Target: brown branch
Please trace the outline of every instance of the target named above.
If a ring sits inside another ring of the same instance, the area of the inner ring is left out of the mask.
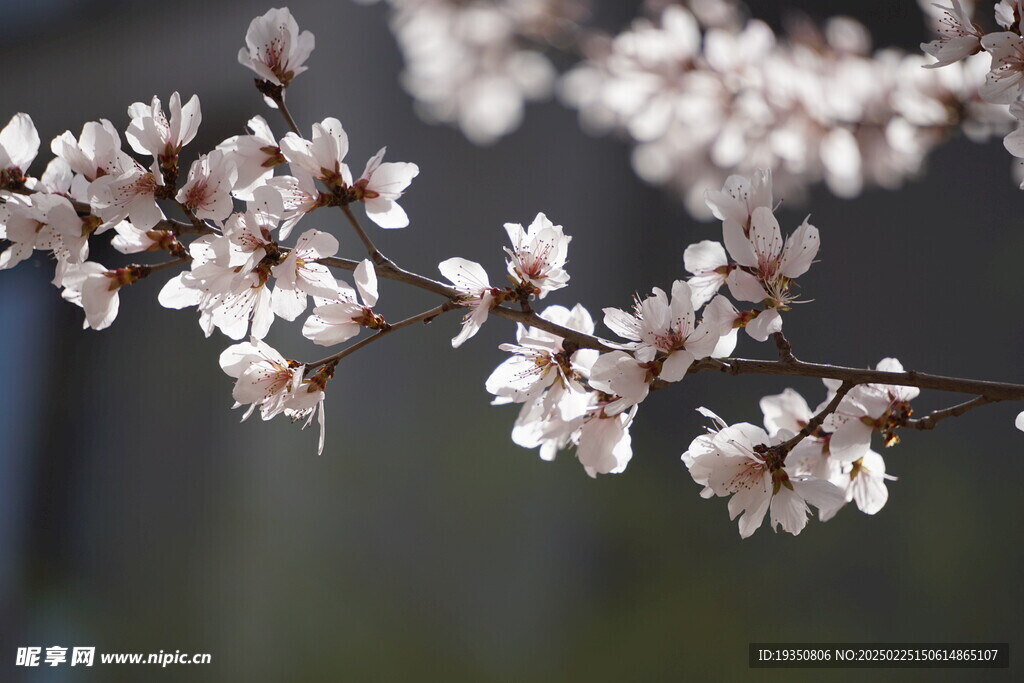
[[[321,366],[332,364],[336,365],[341,360],[347,356],[376,341],[380,338],[405,327],[421,322],[425,324],[430,322],[439,315],[459,307],[451,302],[446,302],[439,306],[391,325],[386,326],[375,334],[360,341],[333,355],[306,365],[305,373]]]
[[[759,374],[825,378],[861,384],[872,383],[915,387],[934,390],[981,395],[993,400],[1024,400],[1024,385],[980,380],[963,379],[912,371],[907,371],[899,373],[796,361],[788,363],[783,362],[732,358],[713,359],[709,358],[695,362],[690,369],[690,374],[713,370],[735,375],[748,374]]]
[[[568,341],[574,342],[581,348],[589,348],[604,351],[610,351],[614,349],[599,338],[551,322],[532,312],[526,312],[502,306],[497,306],[490,310],[493,315],[538,328],[559,336]],[[375,271],[379,277],[396,281],[426,290],[447,298],[455,304],[464,299],[464,293],[453,287],[420,275],[405,270],[390,261],[383,265],[375,265]],[[360,265],[359,261],[335,257],[319,258],[318,262],[328,266],[350,271],[354,271]]]
[[[934,429],[937,423],[942,420],[951,417],[957,417],[964,414],[977,407],[991,403],[996,402],[1002,399],[980,396],[965,402],[945,409],[933,411],[929,414],[921,418],[909,419],[901,426],[908,428],[922,430],[927,430]]]
[[[289,110],[285,102],[284,88],[280,87],[275,88],[271,87],[265,90],[261,87],[259,79],[257,79],[257,88],[270,97],[274,102],[289,128],[293,132],[301,137],[300,130]]]
[[[774,447],[775,451],[785,460],[786,455],[799,443],[804,439],[810,436],[820,428],[828,416],[835,412],[846,395],[856,385],[848,381],[844,381],[833,398],[825,408],[811,418],[808,422],[798,433],[788,440]]]
[[[170,200],[179,207],[186,216],[191,224],[196,234],[208,234],[209,232],[213,232],[211,228],[198,218],[192,209],[191,209],[183,203],[177,200],[177,198],[173,198]]]
[[[339,206],[366,249],[368,254],[374,263],[379,266],[391,263],[389,259],[381,252],[377,248],[356,217],[347,203],[340,203]],[[257,88],[273,100],[290,130],[301,138],[301,133],[285,102],[285,92],[283,87],[275,87],[265,81],[261,82],[257,78]]]
[[[773,336],[778,352],[780,361],[787,363],[791,363],[796,361],[794,354],[793,356],[792,346],[782,331],[774,333]]]
[[[991,400],[1024,400],[1024,385],[978,380],[962,379],[912,371],[897,373],[804,362],[794,358],[790,360],[758,360],[737,358],[705,359],[695,362],[689,370],[690,374],[709,371],[717,371],[735,375],[758,374],[824,378],[850,382],[854,385],[872,383],[909,386],[925,389],[982,395]],[[580,347],[608,351],[614,350],[607,343],[599,338],[549,322],[534,312],[528,312],[497,306],[490,312],[496,316],[542,329],[575,343]],[[456,288],[405,270],[392,263],[374,267],[378,276],[411,285],[445,297],[452,301],[458,301],[462,295]],[[359,265],[359,261],[337,258],[325,258],[318,261],[326,265],[352,271]]]
[[[364,230],[348,204],[339,204],[340,207],[366,249],[370,257],[377,266],[384,265],[392,262],[378,250],[370,237]]]

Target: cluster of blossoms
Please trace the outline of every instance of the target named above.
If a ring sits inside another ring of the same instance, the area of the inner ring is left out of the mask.
[[[51,141],[54,157],[38,179],[27,174],[41,142],[29,115],[17,113],[0,133],[0,238],[9,243],[0,254],[0,270],[13,267],[37,250],[49,252],[57,263],[53,284],[61,289],[63,298],[85,309],[85,327],[101,330],[115,322],[121,288],[163,267],[190,265],[190,269],[170,279],[159,293],[159,304],[169,308],[197,308],[200,326],[208,337],[217,329],[232,340],[251,339],[226,349],[220,361],[225,372],[237,380],[234,393],[238,405],[250,405],[246,418],[258,407],[264,421],[281,413],[308,423],[319,405],[322,426],[324,389],[335,368],[330,362],[314,368],[286,359],[263,341],[276,317],[292,322],[304,313],[312,296],[316,306],[303,325],[303,334],[317,344],[331,346],[354,336],[363,328],[380,329],[388,324],[371,310],[377,300],[376,273],[368,259],[354,268],[356,289],[334,276],[323,262],[339,250],[338,238],[316,229],[304,230],[291,247],[283,245],[302,218],[321,207],[363,203],[367,216],[382,228],[405,228],[410,221],[397,201],[419,171],[415,164],[383,162],[384,148],[368,161],[361,176],[355,178],[345,161],[349,140],[339,121],[329,118],[313,126],[309,140],[291,131],[279,140],[259,115],[247,123],[251,134],[231,137],[193,161],[183,182],[179,183],[180,153],[194,138],[202,120],[198,96],[183,104],[178,93],[172,94],[166,114],[158,97],[131,105],[125,137],[134,153],[152,159],[146,166],[122,149],[121,135],[110,121],[87,122],[77,138],[68,130]],[[301,71],[314,43],[310,32],[301,33],[287,9],[275,9],[252,21],[239,60],[256,73],[262,88],[271,100]],[[124,254],[165,251],[176,259],[155,266],[137,265],[111,269],[89,259],[91,237],[110,232],[112,247]],[[190,222],[169,221],[160,205],[176,204]],[[186,246],[177,239],[186,234],[200,235]],[[289,174],[275,173],[286,164]]]
[[[159,99],[131,104],[125,138],[142,162],[123,150],[120,132],[109,120],[86,123],[78,137],[66,131],[51,141],[52,159],[38,178],[29,174],[41,141],[28,114],[16,114],[0,133],[0,269],[10,268],[43,250],[56,262],[54,281],[65,299],[84,309],[86,327],[100,331],[115,322],[121,288],[166,267],[186,268],[166,281],[157,298],[165,308],[196,308],[200,327],[209,338],[217,330],[235,342],[220,355],[221,368],[234,382],[234,405],[267,421],[281,414],[308,426],[317,416],[323,452],[326,389],[340,360],[381,336],[454,309],[465,311],[454,348],[471,339],[492,314],[518,321],[516,340],[499,348],[509,354],[484,383],[495,404],[519,404],[511,439],[548,460],[570,447],[589,476],[623,472],[632,456],[630,429],[642,403],[652,393],[706,368],[738,373],[753,361],[731,358],[742,329],[757,342],[773,339],[781,357],[771,371],[831,368],[827,397],[815,412],[793,389],[761,400],[765,429],[745,423],[730,426],[705,408],[699,410],[715,423],[681,457],[706,497],[730,495],[729,510],[744,537],[753,534],[770,510],[772,524],[796,535],[804,528],[812,504],[824,521],[847,502],[872,515],[887,501],[885,462],[870,446],[876,431],[892,446],[901,427],[931,428],[935,421],[992,401],[1024,397],[1024,387],[965,381],[953,390],[980,394],[974,401],[912,421],[910,403],[919,391],[897,360],[887,359],[854,381],[857,370],[800,363],[782,334],[783,316],[800,298],[797,279],[807,273],[819,252],[819,231],[806,219],[785,238],[774,212],[773,175],[767,169],[729,177],[702,198],[709,212],[722,222],[722,242],[704,240],[686,248],[681,259],[690,276],[635,300],[632,309],[604,308],[603,323],[618,340],[595,337],[595,320],[583,306],[552,305],[535,314],[531,304],[567,287],[570,235],[540,212],[528,226],[507,223],[506,286],[494,286],[483,265],[455,256],[438,264],[449,285],[401,269],[378,251],[352,211],[357,204],[380,229],[402,229],[411,223],[398,201],[419,171],[414,163],[384,162],[384,148],[370,158],[357,179],[347,164],[349,138],[338,119],[325,118],[304,138],[285,107],[284,91],[305,67],[314,43],[284,8],[253,19],[238,60],[257,74],[257,87],[293,128],[279,139],[259,115],[248,121],[249,134],[231,137],[194,160],[184,176],[180,157],[202,123],[199,99],[171,95],[166,113]],[[632,57],[673,62],[697,82],[694,46],[696,21],[680,7],[668,6],[661,26],[633,27],[647,37],[616,40]],[[995,39],[968,32],[962,7],[955,1],[942,39],[925,47],[945,64],[1019,37],[1020,7],[1003,0],[996,15],[1018,28]],[[441,306],[392,325],[376,310],[380,274],[444,296]],[[302,335],[316,345],[335,346],[368,329],[375,333],[318,362],[288,359],[265,341],[276,318],[294,322],[303,316]],[[340,208],[371,258],[358,261],[336,257],[341,245],[336,235],[307,225],[290,246],[286,244],[304,216],[329,206]],[[91,239],[109,232],[112,246],[120,253],[167,252],[173,260],[111,269],[89,259]],[[1002,56],[984,91],[1018,96],[1019,59]],[[707,24],[728,26],[735,16],[721,0],[693,3]],[[742,41],[768,50],[749,54],[740,71],[778,55],[753,23]],[[634,113],[664,122],[673,104],[648,102]],[[736,36],[709,34],[703,40],[725,55]],[[354,287],[334,276],[331,267],[353,271]],[[444,3],[395,1],[396,7],[432,7]],[[163,208],[179,210],[188,222],[169,219]],[[853,50],[835,51],[829,53],[867,62]],[[1015,423],[1024,431],[1024,412]]]
[[[721,191],[707,192],[706,202],[723,222],[724,243],[706,241],[689,246],[683,260],[692,278],[673,282],[670,294],[656,287],[650,296],[636,300],[632,311],[604,308],[604,325],[623,340],[603,343],[605,354],[568,341],[557,334],[519,324],[516,343],[500,347],[513,355],[498,367],[485,383],[496,404],[523,403],[511,437],[519,446],[539,448],[542,458],[551,459],[558,450],[572,445],[589,475],[622,472],[631,457],[629,428],[641,403],[654,388],[683,380],[696,361],[728,356],[736,346],[738,329],[745,328],[751,337],[761,342],[782,329],[782,314],[795,301],[796,279],[808,270],[818,251],[818,231],[806,221],[784,241],[772,208],[772,177],[766,170],[750,178],[731,176]],[[515,286],[502,291],[491,287],[481,265],[455,258],[441,264],[441,272],[463,292],[472,307],[454,344],[459,345],[479,328],[489,309],[505,300],[522,300],[523,292],[542,296],[565,285],[568,277],[564,272],[569,237],[540,214],[526,232],[519,225],[506,225],[512,242],[507,269]],[[595,326],[589,313],[579,304],[571,310],[553,305],[540,314],[543,320],[591,336]],[[757,304],[748,310],[740,310],[718,290],[725,284],[736,300]]]
[[[919,390],[900,386],[866,384],[857,386],[840,398],[838,406],[829,410],[842,383],[826,379],[828,395],[818,408],[812,412],[803,396],[791,389],[762,399],[760,403],[765,428],[746,423],[730,425],[704,407],[698,410],[714,422],[707,434],[697,437],[681,457],[695,482],[703,486],[702,497],[731,496],[728,507],[731,519],[738,517],[741,537],[748,537],[756,531],[769,511],[772,526],[796,535],[805,527],[810,512],[808,503],[817,507],[822,522],[832,518],[843,505],[852,501],[863,513],[874,514],[884,506],[889,496],[885,481],[896,479],[886,473],[884,458],[870,448],[873,432],[882,432],[886,447],[899,441],[893,432],[905,423],[911,412],[910,403]],[[903,372],[903,368],[896,359],[884,359],[875,369],[885,372]],[[827,412],[825,419],[815,425],[814,415]]]
[[[926,58],[893,49],[873,51],[866,28],[848,17],[831,18],[821,32],[807,21],[793,23],[786,38],[778,37],[763,21],[734,18],[709,27],[687,8],[670,4],[656,19],[639,19],[622,34],[586,43],[586,60],[566,74],[560,91],[565,102],[579,110],[584,124],[595,131],[620,130],[635,142],[632,159],[635,171],[650,183],[675,187],[693,215],[703,215],[702,188],[719,184],[729,172],[749,173],[759,167],[774,169],[778,186],[790,199],[799,198],[810,184],[824,180],[837,196],[854,197],[868,184],[893,189],[920,171],[927,154],[946,137],[949,127],[961,124],[972,139],[981,140],[1008,127],[1007,113],[979,99],[977,81],[986,64],[972,59],[943,74],[920,69]]]
[[[406,89],[416,100],[420,114],[429,121],[456,124],[469,139],[478,144],[489,144],[519,127],[526,102],[550,97],[556,76],[555,68],[542,51],[533,47],[536,43],[563,42],[575,29],[575,22],[586,14],[588,2],[582,0],[387,0],[392,9],[391,26],[405,59],[406,68],[402,81]]]
[[[632,162],[636,173],[650,183],[676,189],[693,215],[707,217],[702,190],[720,184],[732,173],[750,174],[758,168],[774,168],[777,185],[791,201],[800,199],[811,184],[824,181],[838,196],[853,197],[867,185],[895,189],[920,172],[927,156],[957,125],[975,142],[1010,131],[1013,118],[978,86],[989,65],[983,57],[970,58],[943,72],[922,71],[928,59],[896,49],[873,50],[866,27],[848,17],[831,18],[821,30],[805,19],[793,19],[782,37],[750,14],[738,0],[647,0],[647,16],[613,36],[576,25],[589,14],[584,0],[387,0],[392,8],[392,28],[405,57],[404,83],[426,120],[457,124],[470,140],[485,145],[519,127],[525,101],[548,97],[555,84],[563,102],[579,111],[582,125],[595,132],[618,131],[634,143]],[[979,48],[980,35],[956,2],[950,18],[934,17],[943,63],[949,64]],[[563,48],[572,43],[585,58],[559,79],[545,50]],[[1001,22],[1013,17],[1012,1],[1005,0],[997,12]],[[1014,148],[1024,157],[1024,137],[1015,137]],[[999,48],[1008,55],[1014,47],[1004,39]]]
[[[934,5],[941,13],[938,39],[922,45],[922,49],[938,61],[926,65],[930,68],[955,67],[969,60],[990,58],[987,72],[976,76],[980,97],[993,106],[1008,105],[1009,114],[1016,120],[1017,128],[1004,138],[1004,146],[1015,157],[1024,159],[1024,36],[1024,27],[1020,24],[1024,18],[1024,6],[1020,0],[1001,0],[994,5],[994,20],[1003,31],[986,33],[972,19],[973,3],[962,4],[959,0],[951,0],[951,6]],[[1018,177],[1024,190],[1024,164],[1018,164]]]

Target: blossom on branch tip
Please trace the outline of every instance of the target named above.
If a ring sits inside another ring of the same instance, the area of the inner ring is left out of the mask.
[[[194,95],[183,107],[179,94],[175,91],[169,99],[170,119],[165,115],[159,98],[155,95],[149,105],[141,102],[133,103],[128,110],[131,121],[126,133],[129,144],[136,153],[153,156],[154,160],[151,168],[159,184],[163,185],[163,168],[176,168],[178,154],[182,148],[194,139],[201,122],[201,111],[198,96]]]
[[[381,162],[387,148],[382,148],[368,161],[362,176],[353,184],[353,193],[356,199],[364,203],[367,216],[379,226],[386,229],[406,228],[410,224],[407,214],[397,202],[411,182],[419,173],[418,165],[407,162]]]
[[[521,224],[508,223],[504,226],[513,247],[504,249],[511,259],[507,262],[508,272],[514,282],[532,287],[539,298],[543,299],[549,292],[566,287],[569,277],[564,268],[566,263],[568,245],[572,238],[563,234],[562,226],[553,224],[543,213],[538,213],[534,220],[525,231]]]
[[[238,54],[239,63],[255,72],[258,78],[282,87],[288,87],[292,79],[309,68],[303,65],[316,45],[314,35],[308,30],[300,33],[297,23],[287,8],[274,8],[251,21],[245,37],[246,47],[241,48]]]
[[[91,121],[84,124],[80,135],[77,139],[70,131],[66,131],[53,139],[50,146],[53,153],[68,164],[75,176],[70,188],[70,195],[76,199],[85,202],[89,202],[89,184],[101,176],[120,176],[133,165],[134,161],[122,151],[120,135],[111,122],[102,118],[99,122]]]
[[[13,116],[5,127],[0,130],[0,190],[7,183],[17,184],[23,181],[28,169],[38,152],[40,141],[38,134],[30,116],[24,113],[18,113]]]
[[[708,411],[703,411],[715,420],[717,428],[694,440],[682,458],[695,482],[704,486],[702,497],[731,496],[728,507],[731,519],[739,518],[740,537],[747,538],[761,526],[765,515],[770,513],[771,526],[798,535],[804,527],[810,511],[808,504],[816,506],[823,520],[831,516],[845,503],[843,492],[829,481],[797,474],[791,471],[773,448],[792,435],[788,432],[779,432],[774,438],[759,427],[746,423],[728,425]]]
[[[121,286],[132,283],[140,277],[139,269],[132,267],[110,270],[95,262],[86,262],[70,265],[64,271],[61,282],[63,289],[62,298],[83,308],[86,316],[83,325],[83,329],[91,328],[98,331],[109,327],[116,317],[119,309],[119,291]]]
[[[304,379],[305,366],[286,359],[275,349],[259,339],[252,337],[250,341],[232,345],[220,355],[220,365],[227,375],[236,379],[232,395],[235,401],[235,409],[245,404],[250,406],[241,419],[245,421],[258,407],[262,420],[268,420],[282,413],[295,420],[307,419],[305,427],[312,419],[314,410],[319,412],[320,436],[318,453],[322,453],[324,442],[324,386],[331,373],[319,372],[308,379]]]
[[[311,139],[307,140],[292,132],[287,133],[279,142],[282,153],[292,167],[300,169],[312,177],[322,181],[331,189],[351,186],[353,181],[350,169],[343,161],[349,150],[349,139],[340,121],[330,116],[319,123],[313,123]]]

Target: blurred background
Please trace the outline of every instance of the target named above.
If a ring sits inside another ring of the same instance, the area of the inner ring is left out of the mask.
[[[1023,637],[1020,518],[1024,436],[1012,426],[1020,405],[994,405],[906,439],[884,453],[893,481],[887,506],[873,517],[848,507],[825,526],[813,519],[798,538],[763,529],[742,542],[722,500],[703,501],[679,457],[703,426],[696,407],[708,406],[729,421],[761,422],[757,399],[792,385],[814,405],[825,395],[818,381],[698,375],[646,401],[632,430],[634,457],[625,473],[591,480],[569,451],[548,464],[508,439],[517,408],[489,406],[483,380],[505,356],[496,346],[514,336],[513,325],[494,319],[460,350],[451,350],[456,315],[384,340],[342,362],[327,394],[327,449],[317,458],[316,433],[281,420],[240,424],[217,355],[232,342],[218,333],[205,340],[193,312],[161,309],[154,300],[164,278],[155,276],[123,292],[116,325],[102,332],[80,330],[82,313],[51,288],[52,265],[38,257],[0,276],[0,675],[3,681],[670,680],[851,680],[850,670],[751,670],[746,666],[749,642],[1008,642],[1015,653]],[[683,276],[682,251],[690,242],[720,238],[720,226],[691,219],[676,196],[645,185],[632,172],[625,142],[582,134],[575,113],[554,102],[529,105],[522,128],[488,148],[472,145],[457,130],[423,124],[397,80],[403,66],[382,5],[297,0],[289,5],[300,26],[316,33],[317,49],[287,95],[303,130],[327,116],[338,116],[351,136],[353,168],[386,143],[390,160],[415,161],[422,169],[402,203],[414,221],[408,230],[373,233],[379,247],[405,268],[436,277],[436,263],[454,255],[480,261],[496,280],[503,268],[504,222],[527,223],[542,210],[572,236],[569,286],[544,301],[598,311]],[[822,235],[821,263],[800,281],[813,301],[786,317],[787,335],[803,359],[865,367],[894,355],[911,368],[957,376],[1023,382],[1020,194],[999,140],[982,147],[956,136],[931,156],[926,173],[898,193],[871,189],[855,200],[838,200],[819,187],[804,205],[785,203],[779,217],[788,233],[810,212]],[[108,118],[123,132],[128,104],[177,91],[201,98],[204,123],[187,153],[205,152],[262,113],[279,136],[286,131],[235,59],[250,20],[268,6],[242,1],[158,3],[6,0],[0,32],[0,121],[27,111],[44,141],[35,172],[49,159],[48,140],[91,119]],[[17,646],[95,646],[98,652],[210,652],[210,666],[15,668]],[[913,49],[928,36],[915,5],[897,13],[883,0],[828,2],[828,14],[851,14],[870,26],[877,44]],[[383,281],[380,310],[393,321],[435,305],[429,295]],[[874,670],[876,680],[979,680],[978,670]],[[308,359],[325,355],[280,321],[267,339],[287,356]],[[345,256],[360,257],[359,245],[337,216],[319,212],[302,224],[337,233]],[[824,18],[824,7],[810,1],[757,3],[753,14],[776,24],[787,6]],[[631,3],[604,2],[599,19],[621,24],[636,12]],[[958,396],[924,394],[918,411],[959,403]],[[774,351],[743,338],[738,354],[770,358]],[[93,258],[110,265],[130,260],[100,249]],[[1010,680],[1013,670],[985,671],[984,680]]]

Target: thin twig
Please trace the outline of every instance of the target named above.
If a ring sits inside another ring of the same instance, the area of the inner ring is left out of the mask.
[[[1001,399],[984,396],[980,396],[965,402],[945,409],[933,411],[929,414],[921,418],[909,419],[902,426],[908,428],[923,430],[927,430],[934,429],[937,423],[942,420],[951,417],[957,417],[977,407],[998,401]]]
[[[197,217],[194,211],[176,198],[172,198],[173,203],[177,205],[181,209],[188,219],[197,234],[205,234],[209,227],[201,220]]]
[[[357,218],[347,204],[341,204],[340,207],[359,238],[363,243],[370,257],[376,265],[381,266],[391,263],[390,259],[384,256],[376,247],[372,240],[362,227]]]
[[[366,338],[350,346],[338,353],[306,365],[306,372],[328,364],[336,364],[345,357],[374,342],[380,338],[395,331],[419,322],[428,323],[438,316],[458,307],[450,302],[446,302],[439,306],[386,327],[382,329],[372,336]]]
[[[343,203],[339,205],[349,222],[364,245],[368,254],[376,265],[387,265],[391,261],[377,249],[372,240],[362,227],[358,220],[348,205]],[[286,123],[294,134],[303,137],[285,102],[285,92],[283,88],[267,93],[277,106]]]
[[[915,387],[934,390],[982,395],[994,400],[1024,400],[1024,385],[1017,384],[956,378],[913,371],[907,371],[899,373],[796,361],[791,363],[735,358],[707,358],[696,362],[688,371],[692,374],[707,371],[717,371],[735,375],[752,374],[782,375],[833,379],[860,384],[872,383]]]
[[[784,460],[786,456],[796,445],[819,429],[827,417],[836,411],[846,394],[856,385],[852,382],[844,381],[838,389],[834,397],[825,408],[811,418],[805,426],[793,437],[773,448]]]
[[[277,106],[290,130],[301,137],[300,131],[285,102],[284,90],[282,89],[276,94],[271,93],[271,98]]]

